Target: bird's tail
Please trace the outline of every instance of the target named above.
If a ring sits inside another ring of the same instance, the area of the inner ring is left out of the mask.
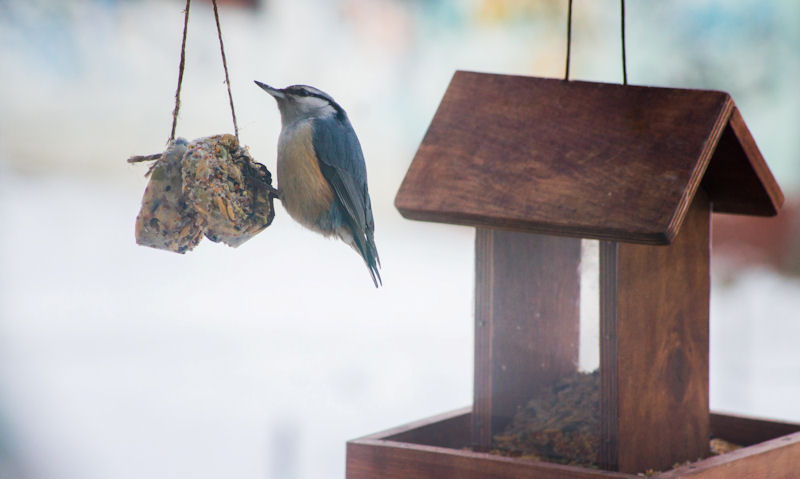
[[[376,287],[382,286],[382,281],[378,269],[381,265],[380,260],[372,234],[367,233],[366,244],[368,253],[364,258]]]
[[[369,231],[364,235],[354,235],[353,242],[351,245],[360,255],[363,259],[368,269],[376,288],[382,286],[382,280],[379,272],[380,264],[380,260],[374,240],[373,234]]]

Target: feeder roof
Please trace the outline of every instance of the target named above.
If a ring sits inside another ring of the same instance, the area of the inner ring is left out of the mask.
[[[783,201],[782,194],[732,99],[725,92],[619,85],[456,71],[394,201],[403,216],[412,219],[648,244],[668,244],[675,237],[698,187],[706,190],[714,211],[764,216],[775,215]]]

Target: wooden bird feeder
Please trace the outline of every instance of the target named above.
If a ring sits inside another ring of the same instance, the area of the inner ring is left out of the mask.
[[[764,216],[776,215],[784,198],[732,99],[724,92],[617,85],[514,76],[456,72],[396,196],[396,206],[405,218],[476,226],[475,372],[474,406],[348,442],[347,479],[510,478],[631,478],[652,469],[662,478],[790,478],[800,471],[800,425],[715,414],[709,411],[709,365],[710,221],[712,211]],[[595,469],[483,453],[525,402],[577,369],[580,321],[579,302],[581,238],[599,240],[599,451]],[[709,458],[709,438],[720,437],[745,447]]]

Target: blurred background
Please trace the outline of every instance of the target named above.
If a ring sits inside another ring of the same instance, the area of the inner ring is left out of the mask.
[[[255,158],[274,171],[279,117],[274,101],[253,85],[254,78],[279,87],[300,82],[316,86],[334,96],[347,110],[361,140],[367,161],[385,287],[375,291],[362,262],[349,248],[301,229],[279,207],[273,226],[237,249],[206,241],[184,256],[134,245],[134,223],[146,182],[144,165],[127,165],[128,156],[163,151],[170,130],[183,18],[182,0],[0,0],[0,479],[211,478],[342,478],[347,440],[472,403],[473,229],[403,220],[393,207],[393,197],[455,69],[555,77],[563,77],[567,0],[288,0],[220,1],[220,13],[241,137]],[[711,406],[716,410],[800,422],[800,214],[797,206],[800,195],[800,4],[793,0],[678,0],[663,2],[627,2],[629,83],[730,91],[787,197],[787,209],[775,220],[716,216],[711,331]],[[197,0],[192,3],[178,135],[191,138],[232,131],[211,4]],[[574,1],[572,79],[621,82],[618,1]]]

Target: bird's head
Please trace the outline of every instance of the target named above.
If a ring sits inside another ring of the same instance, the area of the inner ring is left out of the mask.
[[[316,88],[305,85],[294,85],[281,89],[275,88],[255,80],[258,86],[275,98],[280,111],[283,125],[290,124],[298,120],[318,118],[325,118],[332,115],[344,116],[345,112],[329,95]]]

